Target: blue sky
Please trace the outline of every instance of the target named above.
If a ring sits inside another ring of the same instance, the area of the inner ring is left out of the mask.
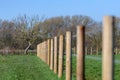
[[[17,16],[26,14],[26,15],[30,16],[35,15],[39,15],[40,17],[45,16],[47,18],[58,16],[62,16],[71,15],[69,16],[76,15],[84,15],[89,16],[95,20],[97,21],[101,21],[103,16],[108,15],[114,15],[119,17],[120,15],[120,0],[0,0],[0,19],[6,19],[10,20]]]

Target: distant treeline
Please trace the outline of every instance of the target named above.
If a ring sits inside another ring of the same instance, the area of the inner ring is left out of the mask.
[[[95,48],[97,47],[101,48],[102,40],[102,22],[97,22],[92,19],[88,16],[77,15],[73,16],[60,16],[47,19],[43,17],[35,16],[29,17],[25,15],[23,16],[19,16],[15,18],[14,19],[9,21],[10,20],[0,20],[0,50],[4,50],[9,49],[11,50],[18,49],[22,50],[27,48],[32,50],[36,49],[36,45],[41,42],[47,39],[47,38],[51,38],[55,36],[59,36],[61,34],[66,34],[64,33],[68,30],[72,31],[72,34],[75,35],[76,33],[76,26],[78,25],[82,25],[86,26],[86,37],[85,35],[86,41],[86,45],[87,47],[91,47]],[[115,33],[117,37],[116,40],[116,47],[120,47],[120,18],[116,18],[116,22],[115,23],[116,27],[116,31]],[[72,46],[75,47],[76,42],[75,37],[73,37],[74,43],[72,43]]]

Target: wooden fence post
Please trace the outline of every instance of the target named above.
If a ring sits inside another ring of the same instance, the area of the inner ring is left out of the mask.
[[[51,59],[50,63],[51,61],[50,65],[50,69],[53,70],[54,64],[54,56],[53,47],[54,49],[53,45],[54,47],[53,39],[51,39]]]
[[[54,73],[57,73],[57,68],[58,64],[57,66],[58,62],[57,63],[58,60],[58,55],[57,51],[58,53],[57,46],[57,37],[54,37]]]
[[[47,42],[47,47],[48,45],[47,50],[48,48],[47,53],[48,53],[47,58],[47,63],[50,67],[50,39],[48,39]]]
[[[103,56],[102,65],[102,80],[113,80],[114,78],[114,73],[113,75],[114,69],[113,71],[114,67],[114,60],[113,62],[114,58],[113,60],[114,50],[114,18],[110,16],[105,16],[103,22],[103,49],[102,58]]]
[[[43,61],[43,55],[44,51],[43,46],[43,41],[42,43],[42,52],[41,56],[42,54],[41,58]]]
[[[40,58],[41,60],[42,52],[42,43],[40,43]]]
[[[43,43],[43,57],[44,55],[43,60],[45,63],[45,40]]]
[[[41,44],[41,51],[42,49],[41,53],[41,57],[40,57],[42,61],[43,53],[43,41]]]
[[[41,51],[42,49],[41,54],[41,60],[43,60],[43,41],[41,45]]]
[[[59,78],[62,77],[63,73],[63,35],[60,35],[59,40],[59,61],[58,72],[58,76]]]
[[[44,62],[44,41],[43,43],[43,54],[42,52],[43,58],[42,56]]]
[[[42,42],[40,45],[40,50],[42,50]],[[42,52],[42,51],[40,51],[40,58],[41,60]]]
[[[37,46],[37,55],[39,58],[39,43]]]
[[[48,51],[47,40],[45,42],[45,62],[48,63]]]
[[[85,27],[83,26],[77,26],[77,71],[76,69],[77,73],[77,80],[84,80],[85,78],[84,74],[85,72],[84,73],[85,69],[84,71],[85,64],[84,66],[85,56],[85,38],[84,40],[85,36]]]
[[[66,80],[71,80],[71,33],[72,32],[68,31],[66,33]]]
[[[38,55],[40,59],[41,57],[41,42],[39,45],[39,55]]]

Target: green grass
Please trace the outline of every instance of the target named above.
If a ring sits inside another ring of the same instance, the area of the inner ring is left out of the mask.
[[[37,57],[33,55],[10,55],[12,56],[8,55],[10,56],[0,56],[0,80],[58,80],[57,74],[56,76],[49,68],[48,65],[43,62]]]
[[[0,56],[0,80],[61,80],[65,80],[65,57],[64,60],[64,74],[62,78],[60,79],[58,79],[57,75],[55,74],[54,73],[54,72],[50,70],[48,65],[42,61],[37,57],[35,56],[37,55],[9,55],[7,56]],[[102,71],[101,67],[102,61],[100,60],[94,60],[87,58],[85,60],[85,76],[86,80],[101,80],[101,75],[102,77],[101,73]],[[76,57],[74,57],[76,56],[72,57],[72,80],[76,80]],[[120,64],[115,64],[115,76],[114,80],[119,80],[120,78]],[[115,59],[120,60],[120,55],[115,55]],[[100,57],[98,58],[102,57],[98,55],[99,56],[91,56],[94,57]]]
[[[102,73],[101,75],[102,71],[102,61],[100,60],[96,60],[92,59],[94,60],[87,58],[85,58],[85,79],[88,80],[102,80]],[[72,80],[76,80],[76,56],[75,56],[73,57],[72,58]],[[114,80],[120,80],[120,64],[115,64],[115,72],[114,70],[115,75]],[[98,55],[89,55],[89,56],[101,58],[101,55],[96,56]],[[120,55],[115,55],[115,59],[120,60]],[[64,72],[63,80],[65,80],[65,74]],[[64,61],[64,67],[65,65],[65,59]]]
[[[101,79],[102,77],[102,73],[101,75],[102,71],[102,61],[100,60],[94,60],[87,58],[85,58],[85,76],[86,80],[103,80]],[[73,73],[72,74],[73,80],[76,80],[76,57],[72,57],[72,71]],[[120,64],[115,64],[115,70],[114,71],[115,75],[114,80],[120,80]],[[120,55],[115,55],[115,59],[120,60]],[[94,55],[93,55],[93,57],[99,57]],[[108,67],[109,69],[109,66]]]
[[[119,55],[117,54],[113,56],[115,57],[114,58],[118,60],[120,60],[120,53]],[[90,55],[90,56],[102,58],[102,55]]]

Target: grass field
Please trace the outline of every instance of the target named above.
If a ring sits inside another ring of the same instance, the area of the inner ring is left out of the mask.
[[[7,56],[0,56],[0,80],[65,80],[65,64],[64,66],[64,76],[60,79],[58,79],[57,75],[53,73],[54,72],[50,70],[48,65],[42,61],[37,57],[34,55],[9,55]],[[88,57],[90,56],[88,56],[86,57],[85,62],[85,72],[86,80],[101,80],[101,65],[102,61],[98,59],[98,60],[87,58]],[[76,57],[74,57],[76,56],[72,57],[72,80],[76,80]],[[117,64],[116,62],[115,67],[115,80],[119,80],[120,78],[120,64]],[[115,56],[117,60],[120,60],[120,55],[117,55]],[[101,58],[101,56],[93,56],[91,57]],[[65,59],[64,62],[65,63]]]
[[[103,80],[101,79],[102,75],[101,72],[102,74],[102,62],[101,55],[87,55],[85,58],[85,76],[86,80]],[[114,80],[120,80],[120,55],[115,55],[115,60],[119,61],[116,63],[115,64],[115,70],[114,71],[115,75]],[[72,58],[72,80],[76,80],[76,56],[75,56],[73,57]],[[64,75],[63,80],[65,80],[65,76]],[[65,67],[65,64],[64,65]],[[109,66],[108,67],[109,69]]]
[[[101,79],[102,75],[101,76],[102,68],[101,70],[102,67],[102,61],[98,59],[98,60],[87,58],[87,57],[86,55],[85,64],[85,72],[86,80],[103,80]],[[115,63],[115,72],[114,70],[115,74],[115,78],[113,79],[117,80],[120,80],[120,64]],[[120,55],[116,55],[115,58],[117,57],[117,60],[120,60],[120,57],[119,59]],[[73,65],[76,61],[76,58],[73,58],[73,63],[74,61]],[[75,71],[76,66],[73,66],[73,71]],[[93,57],[97,58],[97,56],[93,56]],[[109,66],[108,67],[109,69]],[[75,76],[74,75],[74,77],[75,77]]]
[[[0,56],[0,80],[58,80],[57,75],[56,75],[50,70],[48,66],[37,57],[33,55],[10,55],[12,56],[8,55],[10,56]]]

